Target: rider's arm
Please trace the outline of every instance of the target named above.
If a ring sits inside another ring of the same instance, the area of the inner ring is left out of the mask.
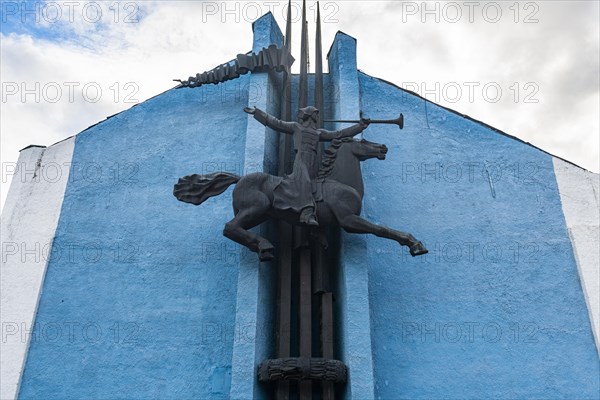
[[[348,137],[353,137],[365,130],[370,124],[370,120],[366,119],[361,119],[361,122],[357,124],[347,128],[337,131],[329,131],[324,129],[320,129],[320,141],[330,141],[336,139],[340,139]]]
[[[282,121],[260,109],[255,107],[256,108],[245,108],[244,111],[249,114],[253,115],[256,120],[262,124],[279,132],[289,134],[293,134],[295,125],[295,123]]]

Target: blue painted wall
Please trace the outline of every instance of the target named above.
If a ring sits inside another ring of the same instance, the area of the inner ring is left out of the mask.
[[[77,136],[70,181],[67,187],[52,259],[49,264],[20,392],[20,398],[226,398],[229,392],[232,348],[234,341],[246,339],[234,337],[236,290],[240,247],[222,237],[223,224],[234,216],[231,207],[231,188],[218,198],[211,199],[199,207],[179,202],[172,196],[172,187],[179,177],[192,173],[207,173],[216,169],[242,173],[247,115],[241,110],[249,102],[244,88],[249,75],[221,85],[190,89],[171,90],[93,127]]]
[[[386,161],[368,161],[364,163],[365,189],[363,216],[374,222],[410,232],[423,241],[431,252],[426,257],[414,258],[393,242],[368,236],[368,260],[376,399],[489,398],[587,399],[599,397],[599,364],[587,311],[562,211],[550,155],[430,103],[426,110],[424,100],[377,79],[360,73],[361,107],[369,118],[386,118],[404,112],[407,123],[403,132],[392,126],[372,126],[364,133],[367,139],[386,144],[390,148]]]

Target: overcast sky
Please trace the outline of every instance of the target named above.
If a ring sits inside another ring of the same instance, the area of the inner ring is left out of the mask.
[[[508,1],[491,2],[329,1],[320,1],[323,20],[323,47],[326,52],[339,29],[358,39],[358,66],[362,71],[424,95],[431,100],[485,122],[594,172],[599,171],[600,69],[599,1]],[[2,92],[0,127],[2,167],[2,206],[20,149],[30,144],[49,145],[73,135],[107,117],[172,87],[172,78],[184,78],[212,68],[250,50],[252,45],[251,21],[271,10],[284,30],[287,2],[265,1],[96,1],[2,1],[0,45]],[[311,41],[314,30],[315,2],[308,1]],[[300,24],[294,26],[294,56],[298,59]],[[300,2],[294,2],[293,19],[299,20]]]

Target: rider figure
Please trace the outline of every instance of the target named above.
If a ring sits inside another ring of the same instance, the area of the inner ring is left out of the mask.
[[[262,124],[279,132],[293,135],[295,154],[294,164],[292,174],[285,176],[281,182],[274,190],[274,200],[273,207],[282,210],[290,209],[300,214],[300,223],[305,225],[318,226],[316,215],[316,206],[313,196],[312,182],[318,173],[320,161],[318,157],[318,145],[320,141],[330,141],[354,136],[360,133],[370,125],[370,119],[361,118],[360,123],[338,131],[330,131],[317,128],[319,110],[314,107],[310,106],[298,110],[298,122],[288,122],[282,121],[258,108],[244,108],[245,112],[254,116],[254,118]]]

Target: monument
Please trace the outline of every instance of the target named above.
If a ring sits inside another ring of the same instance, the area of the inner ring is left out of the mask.
[[[319,8],[317,8],[317,31],[316,36],[317,60],[314,95],[318,108],[308,105],[306,4],[303,3],[301,58],[297,122],[289,121],[291,85],[290,68],[294,59],[291,55],[291,15],[288,14],[285,47],[270,46],[250,55],[238,55],[234,65],[223,65],[180,82],[185,89],[232,79],[249,70],[277,70],[285,72],[281,100],[284,121],[256,107],[245,107],[244,111],[263,125],[282,135],[282,161],[291,152],[294,156],[291,173],[278,176],[258,172],[242,177],[226,172],[185,176],[175,185],[174,194],[178,200],[196,205],[222,193],[234,184],[233,201],[234,218],[225,224],[224,235],[258,254],[260,261],[275,260],[275,248],[269,240],[250,230],[269,218],[280,220],[279,230],[288,239],[280,246],[289,246],[279,255],[279,282],[277,346],[277,358],[264,361],[257,370],[261,382],[276,381],[275,399],[290,398],[290,382],[297,383],[292,389],[302,399],[313,399],[313,383],[320,384],[321,399],[335,399],[334,383],[345,383],[347,374],[346,367],[342,362],[333,358],[335,331],[333,312],[333,295],[330,285],[332,267],[326,262],[327,228],[341,227],[348,233],[369,233],[392,240],[410,248],[412,256],[427,254],[426,248],[410,234],[371,223],[360,216],[364,191],[360,162],[373,158],[384,160],[388,149],[385,145],[354,139],[372,123],[397,124],[402,130],[404,122],[402,113],[398,119],[373,121],[362,117],[357,121],[326,121],[341,123],[351,122],[355,125],[334,131],[323,129],[323,81]],[[319,321],[320,357],[313,357],[313,323]],[[291,339],[292,317],[299,320],[300,327],[296,341]],[[291,307],[293,288],[300,288],[297,307]],[[314,313],[313,296],[319,297],[319,313]],[[327,150],[323,149],[322,142],[333,142]],[[285,223],[296,226],[294,233]],[[287,64],[272,60],[288,60]],[[293,267],[299,271],[292,275]]]
[[[156,398],[277,399],[518,398],[597,398],[599,387],[598,176],[485,124],[360,71],[356,39],[338,31],[327,55],[328,73],[324,73],[319,19],[316,24],[314,74],[307,69],[308,26],[301,24],[300,74],[292,74],[291,23],[283,34],[270,13],[253,22],[253,49],[214,69],[179,81],[176,87],[51,146],[31,146],[21,150],[18,173],[24,178],[13,180],[2,216],[2,288],[1,398]],[[69,164],[68,172],[52,183],[26,172],[57,164]],[[89,166],[108,173],[90,180]],[[38,247],[46,252],[42,258],[31,252]]]

